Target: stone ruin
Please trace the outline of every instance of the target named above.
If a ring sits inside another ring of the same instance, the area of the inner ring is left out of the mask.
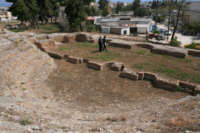
[[[0,81],[0,95],[5,97],[0,97],[0,128],[2,131],[25,132],[37,132],[42,133],[48,132],[63,133],[67,131],[75,131],[80,132],[84,131],[99,132],[118,132],[120,127],[120,131],[125,130],[132,132],[148,132],[152,133],[155,131],[154,126],[159,123],[158,127],[161,129],[155,129],[159,131],[166,126],[159,124],[164,121],[174,125],[181,122],[190,123],[190,118],[199,118],[199,113],[198,108],[193,107],[194,103],[199,101],[200,97],[188,97],[178,100],[170,100],[165,98],[150,100],[145,102],[141,101],[141,104],[138,103],[136,107],[130,109],[130,112],[113,112],[119,108],[112,108],[112,112],[102,112],[94,113],[84,112],[82,115],[79,110],[77,111],[73,110],[70,112],[71,105],[66,108],[61,108],[64,104],[56,106],[54,102],[46,100],[42,101],[38,100],[38,95],[42,97],[46,96],[48,97],[52,96],[47,91],[44,81],[48,78],[49,74],[55,71],[57,67],[53,59],[62,59],[75,64],[85,63],[88,67],[99,71],[103,70],[107,67],[114,71],[119,73],[119,77],[135,81],[144,80],[152,82],[155,87],[165,89],[172,91],[176,91],[173,89],[180,86],[190,93],[200,91],[198,86],[194,84],[181,81],[170,81],[161,77],[156,74],[147,72],[136,72],[127,67],[125,63],[112,61],[101,63],[78,57],[73,57],[69,55],[62,56],[52,52],[51,50],[59,46],[63,42],[71,42],[76,41],[76,34],[53,34],[49,35],[43,34],[39,35],[32,33],[14,33],[7,31],[5,31],[0,34]],[[23,116],[28,113],[41,121],[41,123],[33,123],[33,125],[20,127],[19,124],[13,123],[19,120],[17,114],[21,111]],[[34,97],[37,95],[36,99],[29,102],[27,99],[23,101],[22,99],[18,100],[9,97]],[[91,42],[96,40],[90,36],[88,37],[84,37],[77,41],[87,41]],[[192,106],[194,109],[188,113],[184,109]],[[120,115],[123,114],[122,118],[113,118]],[[80,36],[84,36],[84,33],[76,33]],[[70,127],[63,127],[64,124],[68,125]],[[180,117],[183,112],[184,118]],[[11,114],[12,110],[17,111]],[[5,105],[6,110],[2,110]],[[174,118],[172,114],[177,115]],[[178,111],[182,109],[182,113]],[[193,122],[194,126],[197,122]],[[45,92],[42,91],[45,87]],[[133,130],[133,123],[135,124]],[[104,117],[103,121],[101,117]],[[166,116],[166,114],[171,114]]]

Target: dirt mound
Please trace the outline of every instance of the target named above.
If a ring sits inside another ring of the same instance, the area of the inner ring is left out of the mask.
[[[10,95],[19,96],[24,95],[25,92],[32,91],[36,91],[33,89],[35,89],[39,90],[39,86],[41,89],[42,84],[47,78],[50,73],[56,68],[56,66],[53,60],[45,53],[41,51],[35,46],[30,42],[23,39],[27,37],[26,36],[26,35],[23,36],[8,32],[7,33],[0,36],[1,40],[0,49],[0,82],[0,93],[3,95]],[[12,40],[10,39],[8,38],[12,38]],[[28,93],[26,94],[30,94],[32,93]],[[18,38],[16,39],[13,38]]]

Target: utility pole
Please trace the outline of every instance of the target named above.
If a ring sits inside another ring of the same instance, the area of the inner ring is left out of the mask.
[[[173,32],[171,40],[171,43],[174,39],[175,35],[178,25],[180,17],[181,12],[184,2],[184,0],[183,0],[180,2],[180,6],[179,3],[176,3],[178,5],[178,9],[177,14],[175,26]],[[177,0],[175,1],[177,2]]]

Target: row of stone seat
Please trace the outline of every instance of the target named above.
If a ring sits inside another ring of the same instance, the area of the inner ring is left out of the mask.
[[[196,94],[200,93],[200,86],[196,84],[191,83],[183,81],[176,80],[174,81],[166,79],[167,78],[159,77],[157,74],[148,72],[135,72],[129,69],[123,69],[125,70],[120,73],[120,77],[125,78],[132,80],[146,80],[151,82],[154,87],[164,89],[171,91],[181,91],[186,92],[192,94]]]
[[[148,43],[142,42],[144,43],[137,43],[137,44],[133,42],[128,41],[124,41],[115,39],[109,42],[109,44],[110,46],[115,47],[123,48],[128,49],[132,49],[133,46],[136,45],[140,47],[146,48],[151,50],[152,54],[153,53],[159,54],[172,56],[180,58],[186,58],[188,55],[193,56],[200,57],[200,50],[188,49],[176,47],[160,45],[156,44]]]
[[[123,63],[110,61],[108,62],[98,62],[92,61],[78,57],[71,56],[65,55],[63,58],[67,61],[71,63],[76,64],[86,63],[89,69],[90,68],[95,70],[102,71],[105,67],[109,67],[112,71],[116,71],[120,72],[119,77],[128,79],[136,81],[139,80],[143,80],[150,81],[154,87],[164,89],[171,91],[177,91],[177,90],[186,92],[191,94],[195,94],[200,93],[200,85],[195,84],[183,81],[175,80],[176,81],[169,80],[165,78],[161,77],[154,73],[148,72],[135,72],[132,70],[126,67],[127,66]]]
[[[149,43],[139,43],[141,44],[137,44],[137,46],[145,48],[150,49],[152,53],[167,55],[176,57],[181,58],[185,58],[189,55],[191,56],[200,57],[200,50],[188,49],[175,47],[169,46],[158,45]]]

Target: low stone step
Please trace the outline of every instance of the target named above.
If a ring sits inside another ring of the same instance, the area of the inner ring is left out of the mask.
[[[123,78],[126,78],[132,80],[138,80],[138,76],[136,72],[134,72],[131,70],[127,68],[126,68],[122,71],[124,72],[121,72],[119,76]]]

